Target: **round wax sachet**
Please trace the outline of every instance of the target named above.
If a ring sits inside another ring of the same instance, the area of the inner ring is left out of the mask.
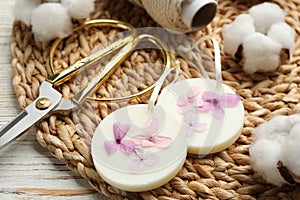
[[[244,108],[239,96],[229,87],[226,85],[221,83],[219,87],[217,85],[217,81],[209,79],[197,78],[180,81],[171,85],[163,90],[158,100],[157,105],[162,105],[168,114],[169,115],[175,117],[179,125],[180,123],[180,132],[186,137],[188,145],[188,153],[200,155],[204,155],[221,151],[233,144],[240,134],[242,130],[244,119]]]
[[[115,111],[106,117],[99,125],[96,130],[92,140],[91,149],[92,157],[96,168],[100,176],[108,183],[117,188],[128,191],[137,192],[150,190],[158,187],[166,183],[174,177],[180,170],[186,158],[187,148],[185,137],[179,133],[179,125],[175,118],[166,114],[162,106],[154,106],[153,112],[150,113],[146,104],[140,104],[138,105],[133,105],[122,108]]]

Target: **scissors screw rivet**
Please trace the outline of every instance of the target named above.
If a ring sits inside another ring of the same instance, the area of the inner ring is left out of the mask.
[[[48,98],[44,97],[43,97],[39,99],[38,99],[36,103],[36,108],[41,109],[39,110],[44,110],[48,108],[49,108],[49,107],[51,104],[50,100]]]

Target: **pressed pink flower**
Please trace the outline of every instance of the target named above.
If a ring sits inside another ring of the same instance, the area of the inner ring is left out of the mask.
[[[105,141],[104,144],[106,150],[109,155],[115,154],[114,153],[118,150],[116,149],[120,149],[120,151],[127,155],[130,155],[134,150],[136,145],[133,141],[129,140],[123,140],[123,139],[127,133],[130,127],[130,125],[129,124],[125,124],[123,125],[119,122],[117,122],[113,124],[113,129],[114,133],[115,141]]]
[[[199,105],[198,106],[198,110],[206,112],[211,111],[214,117],[218,119],[222,118],[224,115],[224,107],[232,107],[236,105],[240,100],[240,96],[235,94],[227,93],[221,95],[217,93],[208,91],[205,91],[202,95],[203,103]]]
[[[179,112],[184,114],[185,113],[191,110],[195,105],[199,104],[199,98],[200,90],[198,86],[192,86],[188,91],[186,95],[180,95],[177,101],[176,105],[178,106],[179,110]]]
[[[157,135],[157,133],[159,129],[159,122],[157,118],[151,117],[146,122],[143,129],[144,129],[144,134],[142,135],[138,135],[132,138],[132,140],[135,144],[140,146],[143,147],[156,147],[163,148],[168,147],[171,143],[173,139],[171,138],[170,137]]]

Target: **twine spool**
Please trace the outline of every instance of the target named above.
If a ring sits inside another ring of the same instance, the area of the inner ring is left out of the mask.
[[[245,108],[245,120],[242,134],[234,144],[224,151],[201,158],[195,158],[188,156],[182,169],[171,181],[163,186],[153,190],[141,193],[130,193],[116,189],[103,181],[95,171],[90,153],[90,140],[98,123],[113,110],[126,105],[122,104],[111,104],[91,102],[84,104],[82,108],[68,115],[56,113],[43,120],[37,124],[37,139],[40,144],[47,149],[58,159],[67,165],[71,170],[85,178],[94,188],[112,199],[158,199],[162,200],[179,199],[262,199],[299,199],[297,186],[291,186],[275,187],[266,183],[254,173],[250,165],[249,148],[252,138],[252,129],[277,115],[289,115],[300,111],[299,101],[300,97],[300,67],[300,47],[297,45],[293,57],[289,64],[280,66],[276,72],[272,73],[249,75],[244,73],[241,66],[229,56],[222,53],[223,75],[224,83],[234,88],[241,97]],[[40,84],[50,73],[46,69],[51,43],[41,43],[35,41],[30,28],[16,20],[12,30],[13,37],[11,47],[13,58],[12,62],[13,72],[13,85],[20,105],[22,109],[37,97]],[[58,70],[71,64],[79,58],[89,53],[98,43],[115,34],[114,30],[100,32],[85,30],[74,34],[57,51],[54,63]],[[96,2],[96,10],[91,15],[89,19],[104,18],[111,18],[126,21],[137,27],[158,26],[144,10],[130,4],[124,0],[102,0]],[[131,71],[126,77],[120,78],[122,70],[118,70],[106,85],[99,90],[97,95],[116,95],[112,85],[116,85],[123,91],[139,89],[137,79],[142,78],[134,68],[145,60],[161,62],[159,56],[154,52],[139,51],[134,53],[123,65],[121,69]],[[247,11],[252,5],[262,1],[222,0],[219,3],[219,12],[211,23],[202,31],[190,34],[192,38],[197,39],[206,34],[210,34],[218,40],[222,48],[222,25],[232,22],[236,16]],[[287,11],[286,21],[292,26],[296,33],[296,44],[300,43],[300,26],[299,22],[300,12],[300,4],[298,0],[272,0]],[[179,57],[175,58],[181,62],[181,72],[178,80],[182,79],[201,76],[198,70],[191,68],[187,62]],[[209,42],[201,46],[209,52],[201,54],[203,66],[209,66],[213,62],[208,58],[212,58],[213,46]],[[71,81],[58,88],[67,99],[75,92],[74,83]],[[143,77],[151,82],[160,71],[158,68],[148,71],[143,71]],[[132,104],[147,102],[147,97],[128,102]]]
[[[175,0],[171,1],[151,0],[128,0],[144,8],[153,19],[163,27],[180,32],[184,33],[193,31],[201,29],[211,22],[217,11],[217,4],[216,0],[195,0],[191,1],[187,0]]]

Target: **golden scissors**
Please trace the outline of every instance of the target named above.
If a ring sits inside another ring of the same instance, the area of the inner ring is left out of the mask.
[[[131,30],[132,32],[124,37],[113,42],[109,45],[100,50],[95,52],[88,56],[78,61],[71,66],[61,71],[50,76],[40,84],[39,96],[30,104],[15,118],[0,130],[0,149],[18,136],[38,121],[53,111],[63,111],[75,109],[79,105],[112,75],[119,66],[130,54],[141,40],[148,40],[159,48],[163,56],[165,69],[170,67],[170,57],[165,45],[157,38],[148,34],[138,34],[131,25],[121,21],[108,19],[99,19],[85,22],[83,25],[75,29],[76,30],[92,26],[106,26],[118,28],[126,30]],[[95,75],[91,81],[87,84],[69,100],[63,98],[61,93],[54,88],[63,83],[82,70],[114,51],[118,51],[108,62],[101,71]],[[155,82],[147,88],[135,94],[129,96],[116,99],[101,99],[104,101],[118,101],[137,97],[147,93],[153,89]],[[53,66],[53,59],[55,50],[62,39],[57,39],[53,44],[49,54],[50,60],[50,66]]]

